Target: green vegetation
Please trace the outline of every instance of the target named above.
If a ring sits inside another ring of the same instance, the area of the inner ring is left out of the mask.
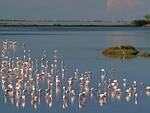
[[[144,19],[140,20],[134,20],[130,23],[134,26],[139,27],[143,26],[148,27],[150,26],[150,14],[146,14],[144,17]]]
[[[131,24],[134,26],[139,27],[144,26],[148,24],[148,21],[144,20],[134,20],[134,22],[133,20]]]
[[[150,14],[147,14],[144,16],[145,20],[150,21]]]
[[[150,57],[150,53],[148,52],[141,52],[139,51],[134,47],[130,45],[122,45],[118,47],[114,47],[108,48],[103,51],[102,52],[103,55],[106,56],[110,57],[125,58],[130,58],[139,56],[142,57]]]

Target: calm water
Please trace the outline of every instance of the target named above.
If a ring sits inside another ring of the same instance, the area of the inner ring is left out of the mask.
[[[45,49],[48,55],[48,59],[52,59],[52,52],[54,49],[58,49],[61,56],[63,58],[68,70],[68,77],[72,74],[75,68],[79,68],[80,72],[88,71],[92,71],[92,85],[95,86],[97,85],[99,77],[99,72],[101,68],[105,68],[107,73],[107,77],[120,80],[121,81],[124,77],[131,83],[134,79],[138,83],[143,82],[147,85],[150,85],[150,58],[139,58],[141,57],[125,60],[109,58],[103,56],[98,52],[108,47],[121,45],[124,44],[129,44],[134,46],[138,49],[142,51],[150,51],[150,28],[89,28],[19,28],[15,28],[0,28],[0,43],[5,39],[17,40],[20,43],[26,43],[28,48],[30,48],[33,59],[40,58],[43,50]],[[80,109],[78,107],[78,103],[76,102],[70,105],[68,108],[64,109],[62,107],[62,102],[60,98],[56,98],[51,109],[45,102],[41,102],[40,106],[35,110],[29,103],[24,110],[20,107],[16,109],[15,104],[5,103],[1,93],[0,104],[0,112],[7,113],[35,113],[33,112],[46,113],[50,112],[53,113],[64,113],[68,112],[73,113],[82,113],[84,112],[89,113],[93,112],[94,113],[100,113],[98,112],[105,113],[149,113],[150,97],[143,95],[139,99],[139,104],[135,106],[134,101],[127,102],[124,98],[120,100],[114,100],[112,99],[104,106],[101,108],[96,100],[89,100],[86,104],[84,108]],[[17,54],[21,56],[23,54],[18,50]]]

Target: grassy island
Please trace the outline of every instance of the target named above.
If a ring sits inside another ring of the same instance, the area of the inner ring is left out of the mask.
[[[130,45],[120,45],[122,46],[115,47],[111,47],[106,49],[102,51],[102,54],[105,56],[111,57],[124,58],[130,58],[139,56],[142,57],[150,57],[150,52],[141,52],[139,51],[134,47]]]

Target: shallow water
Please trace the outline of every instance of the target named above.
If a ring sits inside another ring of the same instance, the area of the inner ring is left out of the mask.
[[[63,59],[65,64],[67,67],[68,72],[67,76],[71,76],[75,68],[79,68],[80,72],[88,71],[92,71],[92,85],[95,86],[99,83],[99,72],[101,68],[105,68],[107,75],[105,75],[109,78],[118,79],[120,82],[124,77],[131,83],[134,79],[138,83],[143,82],[147,85],[150,85],[150,78],[149,74],[150,70],[150,58],[141,58],[141,57],[130,59],[125,60],[109,58],[103,56],[98,52],[108,47],[121,45],[123,44],[127,44],[135,46],[138,50],[150,51],[150,28],[110,28],[112,27],[106,28],[101,27],[99,28],[88,28],[84,27],[80,28],[81,27],[73,28],[58,28],[60,27],[52,28],[20,28],[14,27],[12,28],[0,28],[0,44],[4,39],[15,40],[20,44],[25,43],[30,50],[31,48],[31,53],[34,60],[38,58],[41,58],[42,52],[45,49],[47,52],[48,59],[52,59],[53,53],[52,55],[54,49],[58,49],[60,55]],[[4,103],[3,93],[0,93],[1,96],[0,101],[0,112],[7,113],[18,113],[22,112],[26,113],[28,112],[32,113],[36,112],[43,113],[51,112],[54,113],[59,112],[63,113],[68,112],[77,113],[75,112],[82,113],[84,112],[89,113],[93,112],[98,113],[100,112],[105,113],[114,113],[118,112],[125,113],[148,113],[150,101],[150,97],[144,95],[140,96],[138,105],[135,105],[133,101],[128,102],[123,98],[120,100],[109,99],[108,103],[102,107],[98,105],[100,104],[95,100],[97,99],[90,100],[86,103],[85,107],[81,109],[78,108],[78,104],[77,100],[67,108],[65,109],[62,108],[62,100],[58,97],[56,97],[51,108],[50,109],[43,99],[37,109],[34,109],[29,103],[24,110],[22,107],[16,108],[15,105],[16,104]],[[18,49],[16,53],[19,57],[22,55],[21,49]]]

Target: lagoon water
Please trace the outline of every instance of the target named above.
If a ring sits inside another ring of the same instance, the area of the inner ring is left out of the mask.
[[[51,59],[53,54],[52,54],[54,49],[58,49],[60,55],[63,59],[66,66],[67,66],[68,76],[73,74],[74,69],[79,68],[80,72],[88,71],[92,71],[92,85],[95,86],[98,84],[99,80],[100,69],[103,68],[106,70],[107,76],[109,78],[116,79],[120,82],[124,77],[131,83],[134,79],[138,83],[143,82],[147,85],[150,85],[150,58],[143,58],[139,57],[135,58],[122,60],[123,59],[117,59],[105,57],[99,52],[108,47],[116,46],[124,44],[133,45],[138,49],[142,51],[150,51],[150,28],[127,28],[129,27],[124,28],[118,27],[120,28],[114,27],[116,28],[108,27],[88,27],[90,28],[82,27],[61,28],[57,27],[53,28],[44,27],[46,28],[38,27],[27,27],[23,28],[19,27],[14,27],[6,28],[0,27],[0,43],[6,39],[11,40],[15,40],[19,43],[25,43],[30,50],[31,48],[31,52],[33,59],[40,58],[43,50],[45,49],[47,52],[48,59]],[[86,104],[84,108],[80,109],[78,107],[78,103],[77,101],[69,106],[68,108],[64,109],[62,107],[62,102],[61,98],[56,97],[51,108],[46,104],[43,100],[36,110],[28,103],[25,109],[15,107],[16,104],[4,103],[4,99],[3,95],[0,89],[0,113],[35,113],[33,112],[42,113],[84,113],[82,112],[91,113],[91,112],[96,113],[149,113],[150,98],[144,94],[140,96],[139,101],[137,105],[134,104],[134,101],[126,102],[125,97],[120,100],[116,100],[110,99],[108,103],[102,107],[98,105],[100,104],[95,100],[90,100]],[[19,48],[16,54],[20,56],[23,54],[22,53]]]

